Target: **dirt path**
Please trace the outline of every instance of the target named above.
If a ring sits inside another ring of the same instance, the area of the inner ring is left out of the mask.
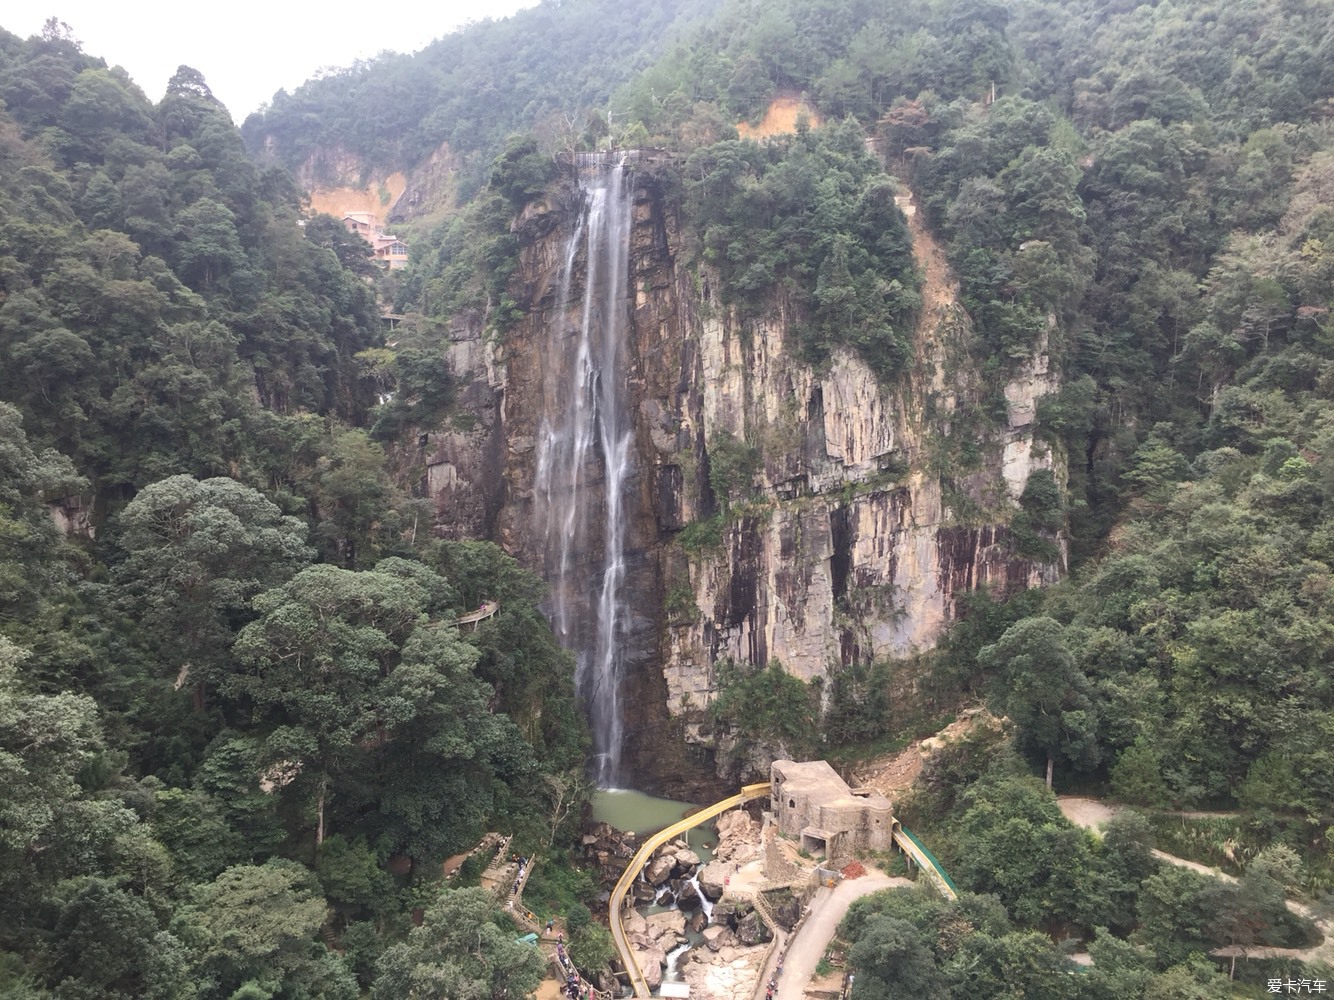
[[[1108,805],[1099,800],[1085,797],[1069,796],[1057,796],[1058,805],[1063,815],[1073,824],[1097,832],[1120,812],[1120,808]]]
[[[1108,822],[1122,811],[1121,807],[1108,804],[1097,799],[1075,796],[1058,796],[1058,805],[1063,815],[1073,824],[1099,833]],[[1154,849],[1150,852],[1154,857],[1166,863],[1191,870],[1203,875],[1235,883],[1236,878],[1220,870]]]
[[[1321,943],[1308,949],[1296,949],[1265,947],[1244,948],[1232,946],[1215,950],[1212,954],[1218,957],[1235,957],[1264,958],[1290,957],[1305,962],[1320,962],[1334,965],[1334,923],[1318,918],[1308,906],[1290,898],[1285,902],[1289,911],[1313,921],[1325,938]],[[1058,801],[1062,814],[1074,824],[1098,832],[1107,822],[1121,811],[1120,807],[1112,806],[1095,799],[1072,796],[1059,796]],[[1154,849],[1151,856],[1165,863],[1190,870],[1202,875],[1233,883],[1238,882],[1235,877],[1220,870]],[[1186,813],[1173,813],[1170,815],[1191,815]]]
[[[872,788],[894,801],[913,786],[930,754],[950,743],[980,732],[1000,732],[1001,722],[984,709],[970,708],[961,712],[958,717],[932,736],[915,740],[903,750],[878,756],[862,762],[851,775],[850,784]],[[926,240],[931,238],[923,230]]]
[[[801,1000],[806,987],[815,974],[815,970],[827,947],[852,902],[874,892],[893,887],[910,887],[915,884],[911,879],[878,875],[870,875],[855,879],[847,880],[832,890],[818,889],[805,922],[787,948],[783,972],[775,995],[777,1000]]]
[[[904,194],[895,199],[907,219],[915,260],[924,278],[922,288],[923,318],[937,319],[942,311],[954,306],[958,299],[958,287],[950,270],[944,250],[921,218],[913,194]]]

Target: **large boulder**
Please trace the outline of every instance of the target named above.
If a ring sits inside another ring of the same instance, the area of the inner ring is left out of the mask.
[[[660,886],[670,878],[675,867],[675,857],[668,855],[656,858],[650,862],[646,869],[645,875],[649,883],[655,886]]]
[[[749,903],[732,899],[726,899],[715,904],[712,913],[712,923],[735,925],[737,919],[736,914],[738,910],[744,911],[749,907]]]
[[[759,839],[757,826],[745,812],[739,810],[725,814],[718,821],[719,846],[715,852],[715,858],[726,861],[739,853],[752,854]]]
[[[668,948],[673,947],[680,940],[685,938],[686,915],[678,910],[649,915],[646,919],[647,929],[647,936],[656,943]]]
[[[628,937],[642,936],[646,935],[648,930],[646,919],[637,911],[632,909],[623,917],[622,925]]]
[[[702,908],[693,913],[687,922],[688,929],[692,932],[697,934],[703,931],[708,923],[708,917]]]
[[[701,862],[699,855],[692,850],[687,850],[674,852],[676,875],[687,878]]]
[[[653,947],[637,954],[636,957],[645,981],[650,990],[655,990],[661,985],[666,958],[664,951],[658,947]]]
[[[735,935],[726,926],[713,925],[705,928],[702,934],[705,946],[711,951],[716,951],[735,942]]]
[[[701,905],[700,893],[694,882],[684,882],[681,887],[676,899],[677,905],[681,910],[686,911],[698,909]]]
[[[698,875],[698,881],[702,893],[710,899],[715,901],[721,898],[729,878],[733,870],[733,866],[719,861],[713,861],[701,869]]]
[[[736,934],[741,943],[748,946],[760,944],[765,940],[764,926],[758,913],[753,911],[741,919],[737,927]]]

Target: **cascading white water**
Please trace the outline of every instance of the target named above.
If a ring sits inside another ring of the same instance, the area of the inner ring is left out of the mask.
[[[624,608],[622,591],[625,575],[625,492],[632,465],[632,428],[623,407],[624,383],[623,343],[629,328],[629,253],[634,195],[623,155],[581,154],[576,166],[586,204],[565,248],[556,322],[552,324],[549,378],[564,378],[564,384],[550,387],[549,398],[563,398],[563,406],[541,424],[535,493],[545,534],[548,577],[552,584],[552,622],[561,643],[576,654],[576,684],[589,716],[594,742],[596,780],[601,787],[614,787],[619,777],[623,727],[620,697]],[[573,330],[565,324],[572,302],[573,275],[583,250],[585,277],[579,327]],[[589,576],[587,566],[600,545],[600,573]]]

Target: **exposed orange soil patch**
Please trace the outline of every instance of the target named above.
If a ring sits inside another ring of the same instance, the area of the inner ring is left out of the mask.
[[[795,96],[779,96],[772,101],[759,125],[753,126],[747,122],[742,122],[737,125],[737,130],[741,138],[761,139],[774,136],[795,133],[798,116],[804,112],[809,119],[812,127],[819,127],[821,121],[813,108]]]
[[[381,199],[381,183],[373,181],[363,188],[339,187],[311,190],[310,195],[312,212],[327,213],[338,218],[349,212],[364,212],[377,215],[383,222],[406,189],[408,180],[402,172],[394,172],[384,179],[382,186],[389,196],[387,202]]]
[[[896,199],[907,220],[913,246],[914,256],[924,278],[922,290],[924,318],[938,315],[939,311],[954,306],[958,297],[958,287],[949,268],[945,252],[921,217],[911,195],[906,194]]]
[[[999,735],[1004,722],[984,710],[970,709],[934,736],[915,741],[902,751],[880,756],[864,763],[858,768],[850,782],[855,787],[870,787],[893,800],[913,786],[921,771],[926,759],[934,752],[950,742],[963,738],[978,730]]]

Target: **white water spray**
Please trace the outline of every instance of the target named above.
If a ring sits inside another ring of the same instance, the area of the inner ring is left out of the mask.
[[[546,562],[553,589],[552,622],[561,643],[576,654],[576,684],[589,716],[595,751],[595,776],[600,787],[614,787],[619,776],[623,734],[621,695],[625,560],[625,492],[632,465],[632,431],[623,400],[625,381],[623,344],[629,328],[629,252],[634,192],[622,157],[580,153],[577,167],[586,207],[565,248],[556,322],[551,327],[553,360],[573,352],[572,363],[550,365],[549,371],[565,371],[565,383],[552,394],[565,399],[562,411],[541,426],[535,494],[546,541]],[[568,327],[574,272],[582,249],[585,262],[585,281],[578,329]],[[601,547],[600,573],[592,579],[579,571]]]

